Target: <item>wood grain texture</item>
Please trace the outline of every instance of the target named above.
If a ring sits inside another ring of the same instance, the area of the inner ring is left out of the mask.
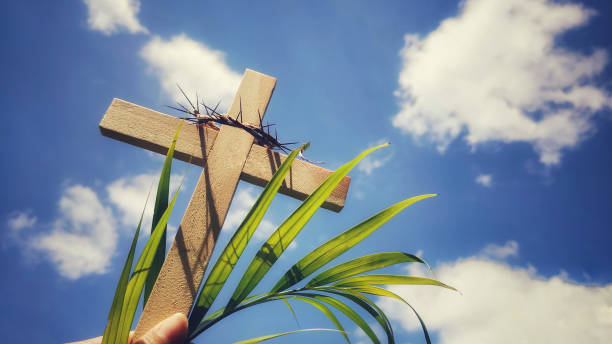
[[[179,118],[171,116],[119,99],[114,99],[105,114],[99,125],[101,133],[105,136],[137,146],[161,154],[166,154],[173,136],[181,121]],[[291,170],[279,192],[286,195],[302,200],[312,193],[333,171],[296,159],[292,166]],[[206,128],[200,133],[196,125],[185,125],[181,131],[175,149],[174,158],[200,166],[203,162],[203,155],[209,152],[219,132]],[[275,152],[259,145],[253,144],[240,178],[248,182],[264,187],[287,156],[281,153]],[[350,177],[346,176],[321,207],[338,212],[343,208],[350,183]]]
[[[203,170],[176,235],[137,327],[134,338],[138,338],[160,321],[177,312],[187,315],[194,301],[208,262],[226,215],[253,142],[253,137],[243,130],[229,126],[223,126],[216,137],[212,148],[204,160]],[[241,99],[244,122],[259,124],[259,113],[263,117],[276,83],[276,79],[248,69],[245,73],[228,114],[235,116],[239,111]]]

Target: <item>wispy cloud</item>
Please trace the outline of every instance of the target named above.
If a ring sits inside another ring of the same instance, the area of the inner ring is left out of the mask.
[[[139,21],[137,17],[140,7],[140,0],[83,0],[88,8],[88,24],[90,29],[99,31],[106,35],[110,35],[122,31],[126,31],[133,34],[140,33],[148,33],[148,31]]]
[[[533,267],[514,267],[482,257],[471,257],[439,265],[436,270],[439,279],[459,289],[462,295],[441,288],[417,286],[388,288],[409,301],[425,320],[429,330],[438,332],[440,344],[487,343],[575,343],[579,342],[598,343],[608,343],[612,335],[612,285],[600,286],[589,286],[569,281],[564,273],[558,276],[546,277],[539,275]],[[382,299],[380,304],[390,317],[408,331],[419,331],[420,327],[412,312],[400,303]],[[511,242],[503,248],[490,246],[490,253],[498,252],[502,256],[512,255],[519,248]],[[414,266],[407,269],[409,274],[423,274],[423,270]]]
[[[70,279],[76,279],[82,276],[92,274],[102,274],[106,272],[109,266],[112,255],[115,251],[118,235],[112,210],[101,203],[97,195],[92,189],[79,185],[74,185],[65,190],[59,202],[60,215],[53,224],[50,232],[31,237],[30,244],[32,248],[48,256],[55,265],[61,275]]]
[[[399,78],[399,89],[395,92],[400,104],[400,112],[393,117],[393,126],[416,137],[427,136],[442,152],[455,139],[465,134],[464,139],[473,147],[486,142],[527,142],[533,146],[543,164],[554,165],[560,162],[562,150],[576,146],[583,138],[593,131],[594,125],[592,118],[596,112],[612,105],[612,100],[608,92],[596,86],[594,80],[603,70],[609,58],[603,49],[594,49],[587,55],[555,45],[558,37],[569,30],[585,24],[594,13],[578,4],[558,3],[547,0],[514,0],[502,1],[468,0],[463,2],[458,16],[444,20],[433,32],[422,38],[411,34],[405,36],[405,45],[401,51],[403,66]]]
[[[517,257],[518,255],[519,246],[517,242],[513,240],[509,240],[503,245],[499,245],[491,243],[484,247],[481,251],[481,255],[485,258],[490,258],[494,259],[503,260],[510,257]]]
[[[485,187],[491,187],[492,185],[492,175],[490,174],[481,174],[476,177],[475,182]]]
[[[137,226],[141,214],[148,194],[152,186],[152,193],[149,198],[143,221],[142,228],[146,229],[150,228],[154,205],[158,180],[158,176],[154,174],[141,174],[133,176],[121,178],[110,183],[106,188],[110,202],[119,212],[119,222],[126,228],[131,231]],[[180,176],[172,175],[170,181],[170,197],[175,192],[180,182]],[[147,230],[143,230],[143,235],[150,232]]]
[[[184,34],[180,34],[168,40],[164,40],[158,37],[153,37],[143,48],[140,52],[141,57],[145,60],[151,73],[157,77],[162,88],[172,99],[185,103],[184,98],[177,87],[178,83],[195,101],[195,91],[209,104],[216,104],[219,100],[225,109],[229,107],[241,80],[241,75],[230,68],[225,61],[225,53],[211,48],[202,43],[191,39]]]
[[[18,211],[9,215],[8,219],[7,224],[10,229],[14,231],[19,231],[25,228],[33,228],[37,221],[37,217],[30,215],[30,211]]]

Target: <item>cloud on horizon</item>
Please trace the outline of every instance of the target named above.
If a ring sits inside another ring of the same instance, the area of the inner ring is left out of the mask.
[[[142,33],[147,34],[148,30],[140,23],[137,17],[140,7],[140,0],[83,0],[88,9],[88,24],[90,29],[99,31],[108,36],[122,31],[126,31],[132,34]]]
[[[225,61],[225,52],[215,50],[200,42],[191,39],[184,34],[174,36],[168,40],[155,36],[141,49],[140,55],[147,64],[149,70],[158,80],[162,89],[170,98],[183,104],[187,103],[177,86],[178,83],[194,102],[196,100],[196,90],[200,96],[199,100],[204,100],[208,106],[213,106],[220,100],[222,109],[228,109],[238,88],[242,75],[230,68]],[[203,94],[207,98],[201,98]]]
[[[74,280],[86,275],[95,274],[103,274],[107,272],[110,264],[111,258],[115,251],[118,237],[116,223],[111,209],[103,205],[94,191],[81,185],[75,185],[65,189],[59,203],[60,216],[52,224],[50,232],[44,233],[32,237],[28,240],[31,248],[47,256],[57,269],[61,276]]]
[[[391,119],[394,126],[416,138],[427,137],[443,152],[450,143],[460,136],[473,148],[487,142],[525,142],[531,144],[544,165],[555,165],[560,163],[562,151],[576,146],[595,129],[592,119],[596,112],[612,106],[612,99],[606,90],[597,87],[594,80],[602,72],[608,61],[608,54],[602,49],[592,49],[588,55],[559,46],[556,40],[565,32],[586,24],[594,12],[578,4],[552,2],[548,0],[512,0],[504,1],[469,0],[462,2],[459,15],[445,20],[432,32],[424,37],[410,34],[405,35],[405,44],[400,53],[402,64],[396,96],[401,110]]]
[[[441,288],[425,286],[393,286],[388,289],[402,296],[415,307],[424,320],[429,330],[438,332],[440,344],[489,343],[578,343],[578,342],[607,344],[612,336],[612,284],[601,286],[590,286],[570,281],[564,273],[550,277],[540,276],[533,267],[518,267],[496,260],[516,256],[518,252],[518,244],[512,240],[504,245],[488,245],[477,256],[440,264],[436,270],[437,278],[461,290],[460,294]],[[394,300],[381,299],[379,304],[393,321],[407,331],[420,331],[419,323],[409,308]],[[423,269],[415,265],[406,268],[409,275],[426,275]]]

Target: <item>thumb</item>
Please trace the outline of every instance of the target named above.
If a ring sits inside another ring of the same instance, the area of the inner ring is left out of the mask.
[[[133,344],[182,344],[187,336],[188,328],[188,322],[185,315],[181,313],[176,313],[159,323],[147,332]]]

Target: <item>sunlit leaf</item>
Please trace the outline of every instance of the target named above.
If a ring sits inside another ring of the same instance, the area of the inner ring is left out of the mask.
[[[161,239],[164,227],[166,226],[180,188],[179,186],[166,210],[163,214],[145,246],[138,260],[131,278],[128,284],[121,312],[120,326],[117,337],[117,343],[126,343],[140,297],[142,293],[148,272],[153,261],[157,248],[161,243]]]
[[[132,240],[131,246],[119,279],[110,312],[108,318],[109,321],[104,333],[102,341],[102,344],[115,343],[115,339],[118,331],[121,314],[121,310],[123,303],[129,280],[130,273],[132,268],[134,256],[144,214],[148,202],[150,191],[149,191],[136,230]]]
[[[346,315],[350,319],[360,328],[361,328],[372,341],[373,343],[378,344],[380,343],[380,341],[375,333],[363,318],[351,308],[341,301],[333,297],[318,294],[310,293],[300,293],[297,295],[307,296],[314,299],[324,302],[337,309]]]
[[[396,299],[404,303],[411,308],[411,309],[417,317],[419,321],[423,331],[427,344],[432,344],[425,324],[423,320],[414,307],[404,299],[398,295],[386,289],[374,286],[362,286],[360,287],[355,287],[351,288],[352,290],[370,294],[375,295],[389,297]]]
[[[388,344],[394,344],[394,336],[391,324],[389,320],[381,309],[374,303],[362,294],[353,291],[349,289],[340,290],[331,288],[326,288],[328,289],[324,289],[325,292],[332,293],[343,296],[358,305],[370,314],[379,324],[385,332],[387,336]]]
[[[320,246],[312,251],[287,271],[271,290],[276,292],[281,291],[297,283],[305,278],[321,267],[359,243],[376,230],[383,224],[407,207],[423,199],[434,197],[436,194],[428,194],[410,198],[395,204],[376,214],[330,240]]]
[[[291,313],[295,321],[296,321],[296,325],[299,327],[301,327],[298,320],[297,316],[293,308],[289,302],[285,297],[280,296],[279,299],[281,299],[283,302],[287,307]]]
[[[153,214],[151,233],[154,231],[159,220],[168,206],[171,168],[174,151],[180,130],[181,130],[183,123],[181,120],[181,123],[176,131],[171,144],[168,150],[162,169],[159,180]],[[146,280],[144,296],[143,308],[146,303],[154,285],[165,258],[166,228],[164,226],[161,238],[162,245],[159,245]]]
[[[226,311],[232,309],[248,296],[261,280],[270,268],[276,261],[318,209],[328,197],[348,172],[361,160],[371,152],[387,145],[387,143],[367,150],[358,155],[355,159],[344,165],[330,175],[277,229],[261,247],[251,262],[239,283],[226,307]]]
[[[434,285],[457,291],[456,289],[441,282],[433,279],[421,277],[397,275],[375,274],[368,275],[348,277],[332,285],[335,287],[342,287],[347,288],[374,285]]]
[[[336,266],[322,272],[307,283],[306,287],[325,285],[348,277],[396,264],[410,262],[419,262],[427,265],[427,263],[420,258],[411,254],[400,252],[383,252],[360,257]]]
[[[264,189],[243,221],[237,229],[212,268],[196,300],[196,304],[193,309],[189,317],[190,327],[193,329],[201,321],[216,298],[219,292],[225,283],[264,215],[283,182],[294,160],[298,153],[308,148],[308,143],[293,151],[281,165],[274,175],[272,179]]]
[[[305,302],[310,304],[318,309],[332,321],[336,327],[343,335],[348,343],[351,343],[344,329],[341,324],[336,317],[327,306],[326,306],[321,302],[317,301],[316,299],[303,296],[299,296],[295,295],[296,296],[291,296],[291,298]]]

